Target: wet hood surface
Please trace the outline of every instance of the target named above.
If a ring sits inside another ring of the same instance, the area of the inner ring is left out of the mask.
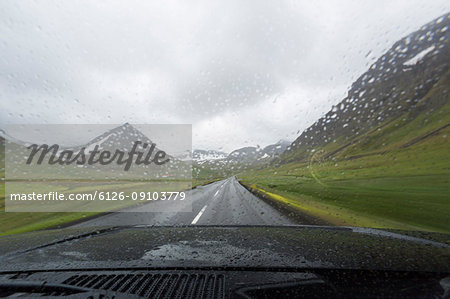
[[[96,268],[109,269],[116,268],[227,267],[308,268],[385,270],[450,272],[450,246],[446,242],[448,235],[428,233],[420,233],[420,238],[410,233],[406,234],[371,229],[332,227],[210,227],[129,227],[50,230],[10,236],[0,237],[0,271],[15,271],[53,269],[79,269]]]

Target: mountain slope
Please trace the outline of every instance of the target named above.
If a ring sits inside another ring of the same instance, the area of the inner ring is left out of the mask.
[[[277,143],[269,145],[263,148],[257,147],[244,147],[233,151],[225,157],[216,158],[225,153],[214,151],[202,151],[198,150],[194,151],[193,176],[196,181],[201,182],[205,182],[219,178],[226,178],[247,169],[251,169],[265,167],[275,158],[279,156],[288,147],[291,142],[284,140],[279,140]],[[203,159],[202,157],[207,157]]]
[[[244,182],[267,193],[276,200],[326,220],[337,225],[342,225],[450,232],[450,206],[448,202],[450,195],[449,183],[450,177],[450,72],[449,68],[450,58],[449,40],[450,15],[446,14],[399,41],[353,84],[346,98],[299,136],[281,156],[268,167],[239,174],[239,178]]]
[[[244,147],[233,151],[227,156],[227,160],[231,162],[237,163],[252,164],[260,162],[267,162],[276,157],[285,151],[290,144],[290,142],[286,140],[279,140],[277,143],[269,145],[263,148],[257,147]]]
[[[449,42],[450,38],[450,15],[446,14],[394,44],[390,50],[376,61],[352,86],[346,98],[299,136],[283,154],[279,162],[306,161],[314,154],[326,157],[342,156],[374,152],[404,146],[414,138],[420,138],[448,124],[447,110],[448,98],[450,50]],[[434,115],[433,122],[429,119]]]
[[[191,174],[185,170],[190,170],[190,160],[184,161],[178,159],[168,154],[165,155],[164,159],[169,159],[168,163],[161,165],[155,165],[155,163],[150,163],[149,165],[132,163],[132,167],[128,171],[124,171],[124,164],[119,164],[116,159],[110,163],[103,164],[97,163],[90,164],[85,161],[81,166],[74,162],[64,165],[57,164],[51,165],[48,161],[51,155],[47,153],[41,165],[36,165],[37,157],[29,166],[25,162],[31,151],[26,147],[27,143],[6,135],[7,139],[2,139],[6,144],[6,148],[8,155],[9,167],[6,168],[9,179],[35,178],[33,179],[90,179],[157,179],[171,177],[184,178],[186,175],[189,179]],[[111,129],[101,134],[85,144],[69,147],[61,147],[58,153],[59,156],[64,150],[72,151],[74,156],[83,149],[87,160],[91,151],[98,147],[98,151],[109,151],[113,156],[116,151],[120,151],[124,152],[123,160],[127,159],[129,153],[133,147],[136,140],[141,142],[135,149],[142,153],[149,153],[151,148],[152,142],[147,136],[130,124],[125,124]],[[154,158],[156,153],[161,150],[155,145],[151,155],[150,160]],[[143,148],[144,143],[148,144],[147,148]],[[19,161],[17,164],[11,161]]]

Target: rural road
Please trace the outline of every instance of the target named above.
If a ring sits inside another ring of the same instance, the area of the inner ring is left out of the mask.
[[[172,226],[173,225],[282,225],[305,224],[314,224],[307,220],[303,221],[306,223],[293,222],[274,208],[251,193],[247,190],[237,181],[235,177],[231,177],[208,185],[198,187],[191,191],[192,212],[186,212],[182,211],[184,202],[179,203],[180,212],[142,212],[142,210],[147,208],[151,211],[153,205],[158,203],[151,203],[131,209],[127,212],[112,213],[76,224],[72,227],[109,226],[162,225]],[[139,209],[140,212],[133,212],[134,209]]]

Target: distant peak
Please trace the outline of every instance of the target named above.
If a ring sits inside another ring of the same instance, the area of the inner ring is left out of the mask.
[[[272,145],[283,145],[281,146],[285,145],[288,145],[292,143],[291,141],[285,139],[281,139],[279,140],[274,144]]]

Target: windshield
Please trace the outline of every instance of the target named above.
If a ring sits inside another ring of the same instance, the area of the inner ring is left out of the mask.
[[[215,246],[217,250],[189,250],[194,255],[209,254],[203,261],[227,263],[226,254],[256,259],[271,255],[261,248],[270,246],[269,235],[287,248],[311,242],[319,246],[366,246],[366,241],[347,236],[335,239],[334,235],[294,237],[295,228],[323,228],[323,233],[345,230],[396,239],[398,244],[421,243],[421,255],[434,246],[447,249],[450,229],[450,103],[449,98],[450,2],[439,1],[193,1],[148,2],[110,1],[2,1],[0,5],[1,188],[0,239],[9,248],[25,250],[80,236],[109,232],[98,245],[118,244],[157,231],[162,241],[162,227],[169,227],[180,251],[188,250],[189,233],[199,248]],[[32,262],[124,258],[116,251],[108,251],[108,257],[93,254],[92,248],[77,242],[80,248],[33,258]],[[212,234],[213,227],[252,229],[264,228],[268,231],[246,231],[244,239],[253,248],[244,250],[227,242],[228,231]],[[168,255],[163,244],[139,252],[140,261],[151,261]],[[111,234],[113,228],[129,228],[130,233]],[[398,259],[406,252],[392,244],[382,248],[398,248]],[[441,262],[429,265],[431,270],[449,265]],[[272,256],[272,262],[283,261],[283,256]],[[183,260],[172,251],[171,260]],[[340,264],[330,260],[327,266]]]

